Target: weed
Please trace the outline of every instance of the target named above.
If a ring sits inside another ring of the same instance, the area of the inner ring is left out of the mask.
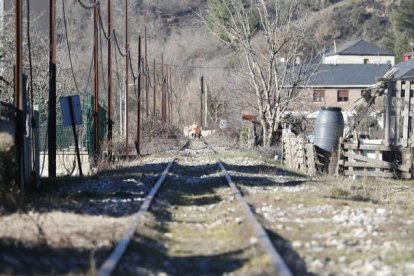
[[[350,196],[350,192],[349,191],[339,187],[332,187],[330,190],[331,196],[334,198],[343,198],[345,199],[349,197]]]

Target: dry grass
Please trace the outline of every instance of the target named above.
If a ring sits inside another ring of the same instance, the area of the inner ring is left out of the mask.
[[[15,183],[16,168],[15,161],[15,155],[13,137],[6,133],[0,133],[0,203],[0,210],[5,207],[14,209],[16,204],[16,198],[19,191]]]
[[[239,143],[239,137],[237,133],[233,131],[227,130],[227,131],[217,129],[219,130],[216,130],[215,134],[205,137],[205,140],[210,144],[219,147],[230,147],[234,149],[238,147]]]
[[[353,180],[348,178],[342,177],[337,178],[332,176],[323,176],[320,180],[327,188],[327,196],[334,198],[356,201],[368,201],[375,203],[399,206],[400,207],[414,207],[414,203],[412,199],[414,196],[414,181],[403,181],[383,179],[367,179],[369,178]]]

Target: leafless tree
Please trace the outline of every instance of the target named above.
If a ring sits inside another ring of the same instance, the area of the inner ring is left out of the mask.
[[[233,49],[241,52],[245,60],[246,75],[255,94],[258,115],[263,131],[264,137],[263,141],[264,145],[270,145],[275,141],[277,129],[283,121],[283,115],[288,109],[291,103],[298,100],[312,73],[317,68],[309,62],[310,58],[303,53],[304,38],[307,31],[306,19],[302,16],[297,0],[210,0],[206,14],[199,14],[209,31],[223,43]]]

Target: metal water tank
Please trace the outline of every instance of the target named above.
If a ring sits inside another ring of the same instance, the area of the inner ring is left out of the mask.
[[[316,122],[315,129],[314,144],[320,148],[328,152],[331,152],[338,149],[339,137],[343,136],[344,124],[344,120],[340,107],[322,107],[317,117]]]

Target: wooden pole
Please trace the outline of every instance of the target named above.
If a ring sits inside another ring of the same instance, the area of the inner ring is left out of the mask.
[[[15,134],[16,156],[17,165],[18,173],[16,176],[16,180],[17,184],[24,188],[24,145],[23,147],[24,140],[23,131],[24,127],[23,118],[23,28],[23,9],[22,0],[15,0],[15,49],[14,84],[15,124]],[[56,110],[56,106],[54,106],[54,111]]]
[[[209,87],[210,86],[206,85],[206,88],[204,100],[205,104],[204,108],[205,113],[204,120],[204,127],[206,127],[207,129],[208,123],[208,99]]]
[[[108,42],[108,132],[107,137],[110,142],[112,139],[112,129],[113,125],[112,120],[112,37],[113,33],[112,26],[112,13],[111,0],[108,0],[108,33],[110,37],[109,41]]]
[[[139,36],[138,43],[138,90],[137,109],[137,131],[136,144],[137,156],[140,156],[140,139],[141,121],[141,68],[142,70],[141,61],[142,60],[141,53],[141,36]]]
[[[126,63],[126,77],[125,75],[126,80],[125,84],[126,86],[126,90],[125,103],[126,107],[125,122],[126,126],[125,137],[125,150],[127,160],[129,157],[129,143],[128,139],[129,133],[128,135],[129,129],[129,113],[129,62],[129,55],[128,32],[128,0],[126,0],[125,19],[125,35]]]
[[[50,0],[49,5],[49,44],[50,42],[49,51],[49,89],[48,100],[49,98],[48,107],[48,126],[47,130],[48,138],[48,173],[49,177],[56,177],[56,0]]]
[[[95,161],[98,156],[99,146],[98,148],[99,138],[99,118],[98,114],[99,110],[99,62],[98,58],[99,50],[98,40],[99,16],[98,11],[99,13],[97,2],[99,0],[94,0],[95,5],[94,8],[94,65],[94,99],[93,103],[94,133],[94,149]]]
[[[153,64],[153,117],[155,120],[156,116],[156,62],[154,57]]]
[[[148,61],[147,42],[147,27],[145,26],[144,42],[145,46],[144,44],[145,50],[144,48],[145,54],[145,95],[145,103],[146,113],[146,117],[149,117],[149,87],[148,80],[149,76],[148,67]]]
[[[165,91],[164,90],[164,61],[163,52],[161,55],[161,87],[161,116],[162,122],[165,122],[164,103],[164,95]]]
[[[201,76],[201,85],[200,102],[200,126],[203,126],[203,102],[204,86],[204,78],[205,77]]]
[[[168,72],[169,70],[167,65],[166,66],[165,86],[165,111],[166,123],[169,123],[169,94],[170,90],[169,83],[169,76]]]
[[[170,125],[173,121],[173,116],[172,118],[173,113],[173,109],[172,111],[173,105],[173,97],[172,80],[172,70],[170,66],[169,75],[169,80],[170,96]]]

